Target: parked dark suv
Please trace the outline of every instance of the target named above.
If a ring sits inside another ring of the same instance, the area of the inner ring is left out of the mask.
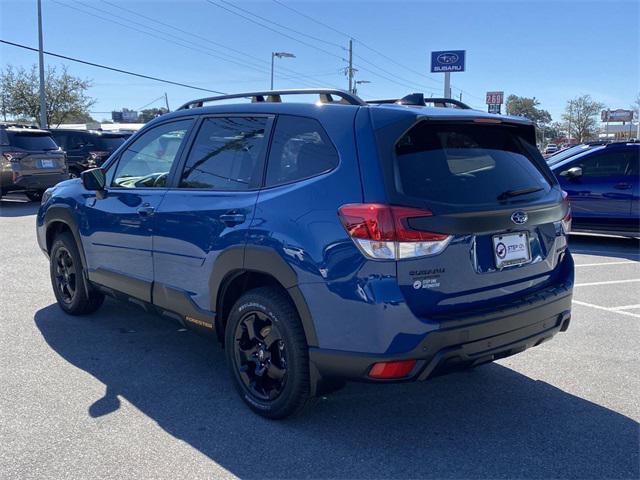
[[[57,145],[47,131],[17,124],[0,124],[0,197],[10,192],[20,191],[25,193],[30,200],[39,201],[43,192],[48,188],[61,181],[68,179],[67,169],[64,152]]]
[[[299,411],[314,395],[336,388],[348,379],[382,383],[426,379],[437,374],[490,362],[536,346],[569,327],[574,272],[565,237],[569,227],[569,206],[558,183],[535,146],[534,126],[523,118],[497,116],[465,108],[426,108],[422,95],[414,94],[390,104],[368,104],[355,96],[339,90],[296,90],[242,94],[197,100],[149,123],[114,153],[104,167],[83,172],[82,178],[64,182],[46,193],[37,220],[37,241],[50,260],[53,289],[61,309],[73,315],[90,313],[100,307],[105,294],[132,301],[200,331],[214,334],[224,346],[229,368],[240,395],[252,410],[269,418],[280,418]],[[312,103],[280,102],[285,95],[315,95]],[[253,102],[202,106],[208,102],[244,98]]]
[[[66,151],[69,171],[69,176],[73,178],[80,176],[81,172],[87,169],[101,166],[106,159],[119,147],[125,142],[129,134],[105,132],[93,130],[51,129],[51,132],[57,144]]]

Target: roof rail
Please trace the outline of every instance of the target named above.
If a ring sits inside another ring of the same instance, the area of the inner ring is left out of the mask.
[[[0,122],[0,128],[18,128],[35,129],[39,129],[39,127],[35,125],[30,125],[18,123],[10,122]]]
[[[244,98],[251,99],[251,103],[267,102],[280,103],[282,96],[287,95],[318,94],[320,103],[339,103],[363,106],[368,104],[355,95],[339,89],[322,89],[305,89],[277,90],[253,92],[233,94],[202,98],[190,101],[179,107],[178,110],[202,107],[204,103],[240,98]],[[334,96],[339,97],[341,100],[334,100]]]
[[[404,105],[425,106],[432,104],[437,107],[471,109],[468,105],[458,100],[447,98],[431,97],[425,98],[423,93],[413,93],[399,99],[391,99],[369,100],[366,102],[369,104],[397,104]]]

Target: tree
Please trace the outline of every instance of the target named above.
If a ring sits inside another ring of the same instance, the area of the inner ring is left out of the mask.
[[[564,113],[562,117],[565,122],[565,129],[571,138],[581,142],[586,141],[596,136],[597,130],[597,123],[596,116],[599,115],[604,106],[603,104],[592,99],[590,95],[583,95],[568,101]]]
[[[47,112],[47,123],[51,126],[57,126],[73,117],[82,117],[89,116],[88,110],[96,101],[86,95],[86,91],[91,85],[91,81],[70,75],[66,66],[62,66],[60,74],[55,67],[49,66],[45,73],[45,100]],[[0,71],[0,98],[2,102],[3,114],[7,114],[13,117],[26,117],[38,121],[40,113],[39,92],[39,78],[37,66],[33,65],[29,70],[22,67],[16,68],[10,65]]]
[[[153,108],[149,109],[145,109],[141,111],[138,117],[138,121],[141,123],[145,123],[155,118],[168,112],[167,108]]]
[[[545,125],[551,122],[551,116],[549,112],[543,109],[537,108],[540,104],[540,102],[534,98],[522,97],[514,95],[509,95],[506,102],[506,112],[511,115],[523,116],[533,121],[536,125],[540,126]]]

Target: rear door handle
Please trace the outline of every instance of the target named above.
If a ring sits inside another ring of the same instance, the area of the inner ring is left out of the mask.
[[[137,209],[137,213],[141,216],[143,217],[147,217],[153,215],[155,211],[155,208],[153,207],[148,203],[144,203],[141,207]]]
[[[631,184],[623,182],[621,182],[615,185],[614,184],[614,188],[622,190],[625,190],[631,188]]]
[[[226,213],[228,214],[223,214],[219,217],[221,222],[228,226],[234,226],[242,223],[246,221],[246,217],[244,214],[230,213]]]

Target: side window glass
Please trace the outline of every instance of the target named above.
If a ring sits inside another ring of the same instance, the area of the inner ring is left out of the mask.
[[[128,188],[151,187],[161,188],[166,186],[167,178],[179,150],[193,121],[189,119],[161,125],[146,132],[125,150],[117,163],[113,176],[108,174],[107,178],[111,178],[111,186]]]
[[[636,180],[640,173],[640,147],[633,146],[627,154],[628,159],[629,159],[627,171],[626,175],[629,176],[636,177]]]
[[[329,171],[337,167],[339,160],[338,154],[323,128],[318,121],[309,118],[280,115],[277,121],[267,168],[266,186],[273,186],[288,183],[307,178]]]
[[[584,178],[585,177],[600,177],[623,176],[627,169],[627,159],[624,152],[619,152],[605,153],[591,156],[583,160],[578,160],[573,166],[578,166],[582,168]]]
[[[265,146],[265,129],[268,118],[260,117],[234,117],[222,118],[217,117],[204,119],[187,159],[181,178],[179,186],[183,188],[194,188],[231,191],[248,190],[260,164],[259,160]]]

